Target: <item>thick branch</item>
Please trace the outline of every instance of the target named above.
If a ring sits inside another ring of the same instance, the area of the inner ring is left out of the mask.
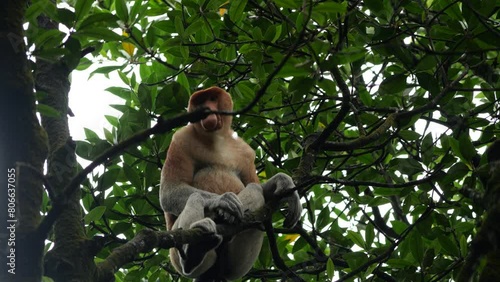
[[[120,268],[126,264],[131,262],[141,254],[150,252],[155,248],[168,249],[186,244],[204,242],[212,239],[213,234],[202,230],[202,229],[195,228],[186,230],[179,229],[170,231],[156,231],[149,229],[143,229],[131,240],[123,245],[114,249],[108,257],[102,262],[97,265],[97,276],[96,281],[109,281],[114,277],[114,273]],[[266,207],[261,210],[264,212],[257,214],[245,214],[245,218],[243,223],[236,225],[217,225],[217,234],[224,236],[232,236],[244,230],[251,228],[257,228],[262,224],[258,223],[266,218],[265,214],[268,209]],[[259,222],[254,222],[255,219]]]
[[[47,235],[55,221],[66,208],[67,201],[85,179],[90,172],[98,166],[115,157],[124,152],[124,150],[130,146],[140,143],[148,139],[150,135],[159,134],[164,133],[173,129],[181,126],[190,122],[196,122],[206,117],[211,112],[205,108],[194,112],[185,114],[168,120],[161,120],[154,126],[135,135],[112,147],[99,156],[89,165],[74,177],[70,183],[64,188],[64,192],[54,200],[53,208],[48,213],[40,225],[38,231],[43,235]]]
[[[321,149],[331,151],[348,151],[357,149],[363,147],[380,139],[380,137],[387,133],[391,126],[395,126],[396,114],[390,114],[380,127],[368,135],[364,136],[361,136],[354,140],[349,142],[325,142],[321,147]]]

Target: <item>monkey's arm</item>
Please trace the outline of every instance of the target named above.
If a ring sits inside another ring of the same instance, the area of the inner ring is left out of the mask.
[[[194,162],[191,156],[187,154],[188,150],[184,150],[177,142],[173,141],[170,146],[165,164],[162,170],[160,192],[160,204],[165,212],[178,216],[183,210],[189,197],[194,193],[201,194],[204,208],[209,212],[217,216],[230,223],[239,220],[243,217],[242,205],[239,199],[234,193],[228,192],[220,195],[201,190],[189,185],[192,181],[194,173]]]
[[[178,216],[184,209],[189,198],[194,194],[202,195],[202,204],[208,215],[215,216],[229,223],[239,222],[243,217],[242,204],[235,193],[229,192],[220,195],[198,189],[185,183],[179,182],[166,181],[161,183],[160,197],[160,201],[163,211]]]
[[[295,185],[291,177],[283,173],[278,173],[272,177],[265,183],[261,184],[263,191],[264,198],[266,202],[278,199],[280,203],[286,203],[288,206],[288,212],[284,224],[285,227],[294,227],[300,218],[302,210],[302,207],[299,196],[297,191],[289,191],[295,188]],[[243,159],[249,160],[247,164],[241,173],[242,182],[247,186],[252,183],[260,183],[258,176],[257,177],[254,161],[255,157],[255,153],[248,144],[242,142],[242,147],[245,148],[240,150],[246,153]]]
[[[302,206],[300,202],[300,198],[297,191],[290,192],[296,187],[291,177],[283,173],[278,173],[268,180],[266,183],[262,184],[264,195],[266,202],[274,199],[279,198],[281,203],[286,203],[288,206],[287,210],[288,212],[285,218],[284,226],[289,228],[294,227],[300,218],[302,211]]]

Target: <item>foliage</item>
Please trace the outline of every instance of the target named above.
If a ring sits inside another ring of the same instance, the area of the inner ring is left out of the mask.
[[[293,273],[308,281],[342,280],[411,281],[444,281],[456,279],[484,213],[485,206],[480,196],[485,189],[478,179],[486,158],[481,156],[486,146],[499,137],[499,89],[500,3],[494,0],[364,1],[254,1],[196,0],[180,1],[72,0],[64,1],[34,0],[27,12],[27,37],[32,57],[49,60],[62,59],[68,67],[83,70],[93,66],[91,75],[117,73],[126,87],[111,87],[106,90],[124,99],[123,105],[114,105],[122,114],[118,117],[106,116],[113,129],[104,131],[105,140],[87,128],[87,140],[77,141],[77,155],[91,161],[111,146],[154,124],[158,118],[169,119],[184,112],[190,93],[202,87],[218,85],[227,89],[233,96],[236,110],[243,109],[253,101],[260,88],[265,90],[255,106],[235,118],[234,130],[257,151],[256,167],[263,180],[279,171],[293,174],[298,183],[306,210],[301,227],[291,230],[281,230],[282,216],[278,214],[274,221],[277,247],[281,258]],[[160,170],[173,132],[153,136],[147,141],[127,149],[120,158],[109,160],[101,172],[96,172],[83,184],[82,205],[86,213],[84,220],[88,237],[105,235],[112,242],[97,254],[96,261],[104,260],[112,249],[145,228],[164,229],[164,222],[158,200]],[[138,258],[116,273],[116,281],[167,281],[180,278],[173,272],[166,250],[158,250]],[[291,274],[275,268],[270,245],[266,241],[254,269],[246,277],[277,279]],[[40,30],[36,18],[43,14],[60,23],[60,30]]]

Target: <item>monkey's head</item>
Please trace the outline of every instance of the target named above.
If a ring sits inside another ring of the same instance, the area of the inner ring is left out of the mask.
[[[190,98],[188,108],[188,112],[192,112],[200,108],[207,108],[213,111],[225,111],[229,112],[233,110],[233,104],[230,94],[216,86],[195,92]],[[200,128],[206,132],[213,132],[224,128],[229,131],[233,117],[229,115],[211,114],[204,119],[194,124],[195,128]]]

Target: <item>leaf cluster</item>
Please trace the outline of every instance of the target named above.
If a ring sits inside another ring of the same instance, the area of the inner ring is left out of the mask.
[[[169,119],[184,112],[190,92],[217,84],[232,94],[236,111],[255,101],[255,93],[264,86],[268,87],[254,107],[234,119],[234,130],[256,150],[258,174],[264,180],[279,171],[295,175],[306,210],[301,225],[292,230],[279,229],[283,216],[275,215],[274,245],[265,243],[254,269],[246,277],[251,280],[293,277],[309,281],[343,280],[402,281],[449,281],[457,277],[485,211],[481,169],[487,162],[482,155],[487,145],[499,138],[499,89],[500,4],[496,0],[375,1],[306,1],[290,0],[268,1],[246,0],[241,1],[207,0],[170,1],[84,0],[65,1],[55,4],[47,0],[36,0],[27,11],[27,37],[31,55],[37,59],[63,58],[68,67],[83,70],[92,66],[91,75],[117,73],[123,86],[112,86],[106,90],[123,99],[123,104],[112,106],[122,113],[119,117],[107,116],[112,129],[104,131],[104,139],[90,129],[86,130],[86,140],[77,142],[77,155],[91,161],[106,149],[163,119]],[[82,202],[88,236],[103,235],[111,241],[96,257],[102,260],[117,246],[144,228],[163,229],[163,217],[158,201],[160,170],[173,132],[154,136],[135,147],[128,148],[120,158],[110,160],[84,183]],[[167,281],[178,278],[169,263],[166,250],[157,250],[132,262],[116,274],[117,281]],[[41,32],[37,27],[37,18],[42,12],[65,28]],[[277,249],[289,272],[274,267],[273,248]],[[268,86],[265,81],[285,61]]]

